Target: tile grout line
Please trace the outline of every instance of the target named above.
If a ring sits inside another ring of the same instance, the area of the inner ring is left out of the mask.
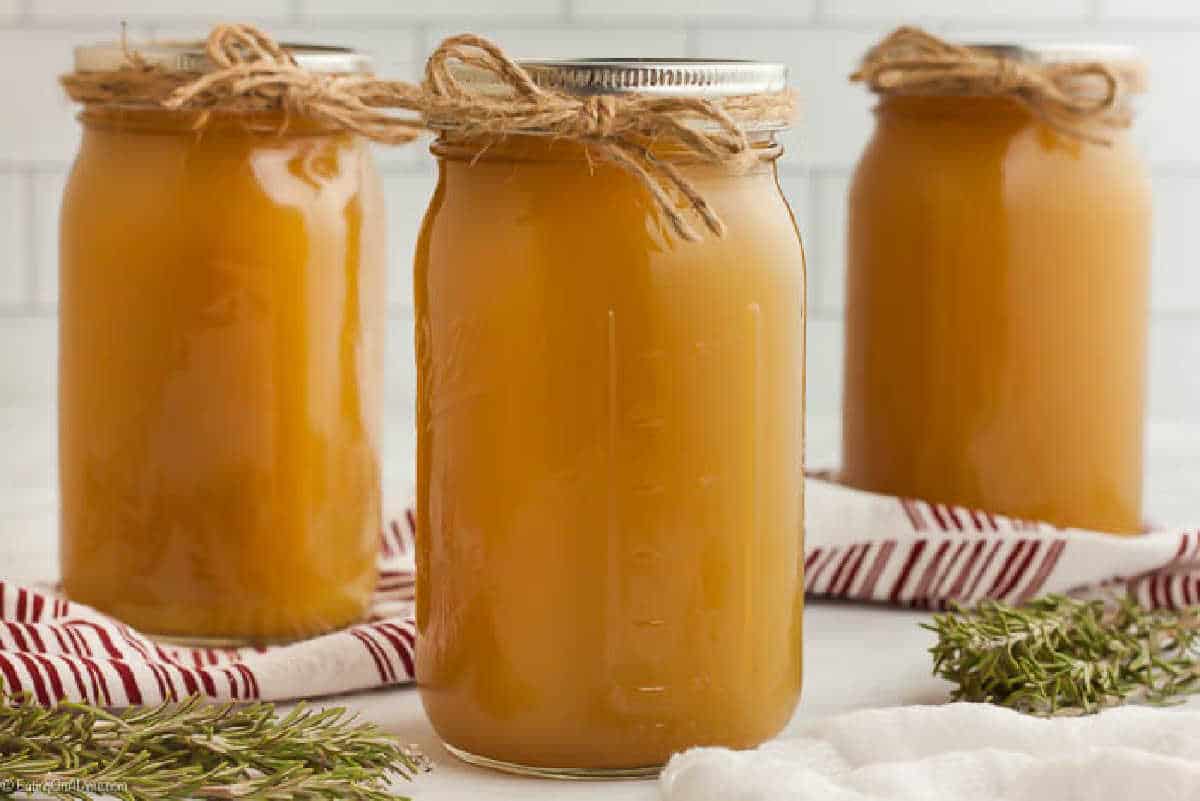
[[[830,10],[828,7],[829,0],[814,0],[812,11],[810,13],[810,22],[812,26],[818,28],[825,27],[831,20]]]
[[[302,0],[291,0],[283,16],[277,18],[284,24],[304,24],[318,19],[324,24],[368,30],[400,30],[417,26],[457,24],[517,28],[559,27],[603,31],[618,31],[631,28],[650,29],[667,29],[690,26],[700,29],[722,31],[753,31],[766,29],[804,32],[849,33],[877,33],[881,28],[898,22],[891,16],[853,18],[834,15],[818,0],[813,12],[806,17],[742,16],[707,18],[694,15],[620,16],[582,20],[569,5],[548,16],[513,17],[493,14],[467,15],[314,15],[306,10]],[[1084,16],[1038,20],[1028,28],[1035,33],[1068,33],[1084,24],[1091,33],[1111,34],[1175,32],[1194,32],[1200,30],[1200,14],[1185,17],[1161,19],[1150,17],[1111,18],[1102,12],[1098,0]],[[0,26],[9,29],[16,27],[44,31],[71,31],[104,30],[119,14],[84,16],[41,16],[35,13],[31,0],[23,0],[11,24]],[[952,33],[964,29],[1012,29],[1013,19],[963,16],[916,18],[917,22]],[[205,14],[182,14],[167,18],[142,14],[126,15],[132,25],[179,25],[209,20]]]

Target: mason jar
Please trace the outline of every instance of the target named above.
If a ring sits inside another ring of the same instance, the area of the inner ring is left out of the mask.
[[[849,198],[842,480],[868,490],[972,507],[1019,518],[1105,532],[1132,533],[1141,529],[1148,288],[1150,269],[1150,190],[1146,168],[1126,129],[1099,119],[1072,133],[1053,127],[1012,96],[882,96],[875,110],[876,129],[854,172]],[[1102,61],[1118,76],[1125,99],[1142,83],[1136,55],[1122,47],[1022,48],[1010,45],[982,49],[1032,65]]]
[[[752,747],[779,732],[794,711],[801,685],[805,263],[797,228],[777,182],[778,122],[756,125],[750,135],[757,162],[748,171],[697,162],[680,143],[662,137],[650,144],[653,157],[676,168],[722,219],[727,232],[688,241],[676,236],[640,180],[579,141],[530,134],[490,139],[445,130],[433,145],[439,178],[419,239],[415,262],[416,349],[418,364],[417,679],[428,718],[449,749],[468,762],[559,777],[653,774],[674,751],[701,745]],[[781,90],[787,75],[778,64],[634,61],[526,63],[535,81],[568,92],[636,92],[706,98]]]
[[[384,230],[380,183],[365,141],[292,113],[215,111],[204,115],[129,104],[88,104],[80,115],[84,135],[62,199],[60,262],[60,392],[61,568],[66,594],[153,635],[192,641],[235,643],[292,640],[343,626],[362,618],[374,588],[380,514],[380,420],[384,323]],[[318,71],[359,72],[368,69],[366,59],[349,49],[290,47],[299,65]],[[174,69],[212,70],[198,45],[140,45],[136,51],[148,63]],[[115,70],[126,57],[121,46],[99,45],[76,50],[77,70]]]

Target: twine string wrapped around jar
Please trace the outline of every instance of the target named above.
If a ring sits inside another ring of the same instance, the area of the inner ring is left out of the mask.
[[[984,46],[967,46],[947,42],[916,27],[900,27],[868,51],[850,80],[866,84],[872,91],[884,95],[961,96],[1009,97],[1025,106],[1030,113],[1061,133],[1090,143],[1109,144],[1112,138],[1105,130],[1130,126],[1133,117],[1125,101],[1127,93],[1141,89],[1141,71],[1103,60],[1025,61]]]
[[[747,131],[757,126],[787,124],[794,112],[791,91],[721,97],[675,97],[640,94],[580,95],[539,85],[529,71],[484,37],[468,34],[446,38],[428,59],[422,84],[379,78],[369,74],[324,74],[301,68],[287,50],[263,32],[249,25],[220,25],[212,30],[204,47],[213,70],[173,69],[149,63],[130,50],[121,69],[102,71],[76,71],[61,78],[69,97],[87,105],[148,105],[170,110],[198,112],[197,127],[203,127],[212,112],[277,112],[301,116],[344,129],[383,144],[407,144],[427,130],[486,140],[514,135],[548,136],[586,143],[594,155],[629,172],[645,187],[677,236],[691,242],[701,238],[687,217],[690,210],[714,236],[725,233],[720,217],[678,167],[654,154],[653,145],[666,141],[681,147],[688,159],[741,171],[774,154],[755,147]],[[463,81],[464,71],[480,77]]]

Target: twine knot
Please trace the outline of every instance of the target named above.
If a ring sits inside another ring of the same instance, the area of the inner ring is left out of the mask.
[[[677,236],[691,242],[701,238],[679,206],[689,210],[713,235],[722,236],[726,228],[716,213],[676,165],[651,153],[651,144],[665,139],[681,146],[690,158],[743,171],[759,159],[745,128],[759,121],[791,120],[794,103],[790,91],[716,99],[697,97],[661,97],[637,94],[580,96],[540,85],[529,71],[488,40],[470,33],[444,39],[426,63],[424,89],[428,100],[423,109],[426,122],[434,130],[451,131],[466,137],[501,137],[511,135],[549,135],[588,143],[597,156],[626,170],[644,186]]]
[[[1022,76],[1015,63],[1006,59],[997,59],[995,63],[995,73],[991,89],[993,94],[1003,94],[1011,92],[1021,85]]]
[[[590,138],[605,138],[613,135],[617,114],[617,105],[614,97],[603,95],[588,96],[581,105],[579,112],[581,133]]]
[[[881,94],[942,96],[960,95],[1007,96],[1022,104],[1036,117],[1057,130],[1078,139],[1101,144],[1111,144],[1111,137],[1102,129],[1126,127],[1132,122],[1124,100],[1127,87],[1114,65],[1101,61],[1026,62],[978,48],[950,43],[915,27],[900,27],[868,51],[851,80],[865,83],[871,90]]]

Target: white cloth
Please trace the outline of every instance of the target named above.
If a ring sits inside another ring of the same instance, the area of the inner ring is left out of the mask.
[[[1132,706],[1112,709],[1095,716],[1046,719],[1031,717],[992,705],[959,703],[942,706],[919,706],[864,710],[806,723],[792,738],[770,742],[755,750],[738,752],[717,748],[696,748],[673,757],[659,780],[664,801],[1141,801],[1194,801],[1200,798],[1200,711]]]

